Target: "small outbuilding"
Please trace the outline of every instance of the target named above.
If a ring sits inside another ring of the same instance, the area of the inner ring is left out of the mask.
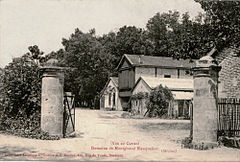
[[[175,117],[173,118],[182,117],[189,117],[189,106],[191,101],[193,97],[193,79],[168,78],[145,77],[141,76],[138,80],[132,90],[132,95],[134,98],[131,102],[131,109],[137,113],[143,115],[145,114],[147,110],[146,105],[146,98],[141,96],[145,96],[149,94],[153,89],[161,84],[163,87],[167,86],[171,91],[173,95],[174,99],[173,103],[170,105],[173,105],[169,107],[168,114],[169,117]]]
[[[110,77],[107,82],[105,86],[101,92],[100,103],[100,109],[105,110],[118,110],[118,111],[122,110],[122,108],[119,96],[118,83],[118,77]]]

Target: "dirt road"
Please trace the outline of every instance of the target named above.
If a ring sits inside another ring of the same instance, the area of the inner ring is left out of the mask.
[[[105,161],[123,161],[127,160],[142,161],[220,161],[240,161],[240,151],[237,149],[222,147],[204,151],[190,150],[181,148],[180,140],[189,135],[189,121],[183,120],[172,120],[150,119],[127,119],[121,118],[122,112],[93,110],[88,110],[76,109],[76,129],[77,137],[64,139],[53,141],[46,141],[33,139],[29,139],[12,136],[0,135],[0,160],[58,160]]]

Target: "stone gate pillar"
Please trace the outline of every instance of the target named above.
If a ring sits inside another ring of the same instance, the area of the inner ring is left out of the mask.
[[[194,75],[194,86],[193,109],[193,144],[200,145],[204,144],[204,146],[208,146],[212,147],[217,145],[217,104],[218,74],[219,70],[220,72],[221,67],[216,64],[214,60],[211,56],[206,56],[198,60],[194,69],[193,67]]]
[[[41,105],[41,128],[42,130],[47,132],[51,135],[55,135],[62,136],[63,132],[63,101],[63,93],[64,77],[64,73],[63,68],[57,66],[58,61],[54,59],[50,59],[45,65],[45,66],[40,69],[42,73],[42,84]]]

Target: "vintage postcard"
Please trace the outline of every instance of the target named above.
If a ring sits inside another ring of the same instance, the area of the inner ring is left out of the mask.
[[[55,161],[59,160],[68,161],[219,161],[240,161],[240,44],[239,40],[240,26],[240,2],[215,0],[211,1],[194,0],[16,0],[0,0],[0,161]]]

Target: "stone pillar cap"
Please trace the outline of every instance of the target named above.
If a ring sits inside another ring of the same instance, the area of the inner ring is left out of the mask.
[[[40,71],[45,70],[47,69],[51,71],[64,70],[65,68],[64,67],[60,67],[59,65],[59,61],[56,59],[49,59],[44,65],[44,66],[40,68]]]
[[[44,67],[59,67],[59,61],[56,59],[49,59],[44,65]]]
[[[196,62],[196,67],[207,67],[214,66],[218,66],[216,60],[214,60],[211,56],[207,55],[208,56],[205,56],[201,58],[197,61]]]

